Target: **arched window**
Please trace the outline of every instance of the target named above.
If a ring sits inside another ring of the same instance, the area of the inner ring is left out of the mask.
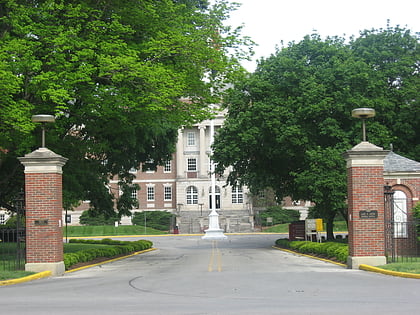
[[[396,190],[394,194],[393,206],[394,218],[393,217],[394,223],[394,237],[399,238],[405,238],[408,236],[407,229],[407,198],[406,194],[402,191]]]
[[[187,204],[189,205],[194,204],[198,204],[198,189],[194,186],[189,186],[188,188],[187,186],[186,194]]]

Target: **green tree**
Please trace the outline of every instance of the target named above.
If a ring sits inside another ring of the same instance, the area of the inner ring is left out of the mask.
[[[266,187],[272,187],[280,198],[288,195],[295,198],[316,201],[318,213],[327,221],[328,238],[332,238],[332,223],[336,214],[345,212],[346,181],[345,164],[341,154],[361,140],[360,122],[351,119],[351,110],[357,107],[374,107],[377,111],[376,119],[368,121],[368,141],[388,148],[399,136],[411,135],[397,142],[408,145],[395,147],[402,153],[413,153],[412,147],[417,147],[419,138],[412,138],[412,130],[402,134],[393,125],[394,118],[403,124],[401,117],[413,116],[413,122],[405,123],[418,130],[418,98],[413,91],[419,89],[418,70],[419,53],[417,37],[402,29],[389,27],[385,30],[363,32],[361,37],[348,43],[343,38],[331,37],[324,40],[315,34],[281,49],[268,58],[260,61],[255,73],[236,84],[235,88],[226,102],[229,112],[225,125],[217,134],[214,146],[214,158],[217,163],[217,171],[221,173],[227,166],[234,166],[227,180],[232,184],[247,184],[254,193]],[[369,50],[372,55],[383,46],[401,46],[403,42],[407,49],[384,49],[398,52],[392,66],[396,68],[401,67],[399,61],[403,61],[405,71],[399,71],[395,80],[373,61],[363,55]],[[376,37],[381,38],[381,45],[375,41]],[[376,45],[369,45],[369,41],[373,41]],[[383,36],[384,32],[393,36]]]
[[[20,1],[10,0],[0,2],[0,201],[6,205],[22,185],[22,168],[16,158],[35,149],[39,142],[33,134],[39,134],[30,118],[32,114],[51,114],[56,116],[56,124],[48,126],[47,147],[69,159],[64,169],[64,206],[70,209],[80,200],[91,200],[91,206],[112,216],[114,206],[113,195],[106,186],[110,178],[118,176],[122,190],[130,194],[132,177],[129,170],[150,159],[158,165],[172,156],[179,126],[195,123],[210,115],[206,104],[217,102],[222,95],[210,91],[220,91],[219,87],[228,83],[243,72],[237,61],[245,56],[245,52],[230,49],[250,41],[239,36],[239,29],[232,30],[222,24],[234,6],[222,0],[213,5],[201,0],[175,1],[169,0],[155,1],[115,0],[109,1],[77,0],[73,1],[55,0]],[[116,201],[119,214],[129,214],[132,204],[131,197]],[[205,79],[210,73],[214,74],[211,81]]]

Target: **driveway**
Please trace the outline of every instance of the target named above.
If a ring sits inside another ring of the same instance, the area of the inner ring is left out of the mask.
[[[150,237],[157,250],[118,261],[67,274],[61,277],[51,278],[0,288],[1,314],[201,314],[396,314],[403,313],[418,314],[420,309],[420,281],[416,279],[404,279],[356,270],[349,270],[333,264],[276,250],[271,247],[279,235],[230,235],[227,241],[214,242],[201,240],[200,236],[175,236]]]

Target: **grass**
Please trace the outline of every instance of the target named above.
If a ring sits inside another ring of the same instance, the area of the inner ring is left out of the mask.
[[[263,232],[278,233],[288,233],[288,229],[289,223],[285,223],[287,224],[281,224],[273,226],[266,228],[264,228]],[[334,231],[337,232],[347,231],[347,226],[345,221],[335,221],[334,224]],[[326,226],[324,222],[324,231],[326,231]]]
[[[20,270],[17,270],[13,271],[0,271],[0,281],[15,279],[35,274],[35,272],[32,272]]]
[[[413,262],[406,262],[390,263],[386,265],[380,266],[377,267],[379,268],[393,271],[411,273],[416,274],[420,274],[420,261],[415,261]]]
[[[80,237],[103,236],[128,235],[155,235],[166,234],[169,233],[165,231],[161,231],[151,228],[147,227],[136,225],[121,225],[117,227],[109,225],[102,226],[67,226],[67,237]],[[66,237],[66,227],[63,227],[63,236]]]
[[[73,253],[78,251],[85,250],[93,248],[101,248],[110,245],[94,244],[89,244],[71,243],[62,244],[64,245],[64,253]],[[35,272],[30,272],[22,270],[16,270],[12,271],[8,270],[0,270],[0,281],[12,279],[15,279],[35,274]]]

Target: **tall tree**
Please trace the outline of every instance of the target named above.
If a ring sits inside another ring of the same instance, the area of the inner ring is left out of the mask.
[[[290,195],[296,199],[314,200],[318,211],[328,222],[328,237],[332,238],[332,222],[336,214],[345,210],[346,185],[345,180],[345,166],[341,154],[361,140],[360,122],[351,119],[351,110],[358,107],[374,107],[377,111],[377,118],[368,122],[369,141],[387,148],[393,142],[400,144],[397,149],[402,153],[413,153],[419,142],[413,135],[418,127],[418,119],[419,61],[418,38],[406,30],[389,27],[385,30],[363,32],[360,38],[351,40],[348,44],[343,38],[331,37],[324,40],[318,35],[307,36],[298,43],[291,43],[268,58],[261,60],[255,72],[247,78],[237,83],[226,103],[229,110],[229,115],[223,128],[219,131],[214,143],[214,158],[219,172],[231,165],[233,169],[227,180],[232,184],[239,183],[249,185],[253,192],[269,187],[273,188],[279,197]],[[392,66],[383,59],[371,60],[365,56],[373,56],[384,45],[384,50],[394,52]],[[396,120],[401,127],[403,123],[411,129],[401,134],[393,124]],[[406,115],[413,115],[410,122],[403,122]],[[405,44],[406,49],[388,48]]]
[[[223,22],[234,7],[223,0],[213,5],[201,0],[180,1],[116,0],[109,1],[77,0],[73,1],[55,0],[41,0],[33,1],[9,0],[0,3],[0,62],[0,200],[5,206],[22,183],[22,169],[16,158],[36,148],[35,125],[29,120],[32,114],[51,114],[56,116],[56,123],[50,126],[47,135],[47,147],[69,159],[64,171],[64,200],[66,208],[70,208],[80,200],[90,200],[93,208],[112,215],[114,204],[113,195],[106,186],[110,178],[118,175],[122,189],[128,193],[132,188],[130,169],[150,160],[158,164],[171,157],[176,139],[177,129],[182,125],[190,124],[209,116],[207,104],[216,102],[221,96],[210,91],[219,91],[218,86],[229,82],[243,71],[238,65],[238,59],[243,57],[241,50],[232,52],[230,48],[249,41],[237,35],[239,31],[224,26]],[[122,198],[116,203],[120,214],[127,214],[132,204],[131,198]],[[209,73],[214,73],[212,82],[205,80]]]

